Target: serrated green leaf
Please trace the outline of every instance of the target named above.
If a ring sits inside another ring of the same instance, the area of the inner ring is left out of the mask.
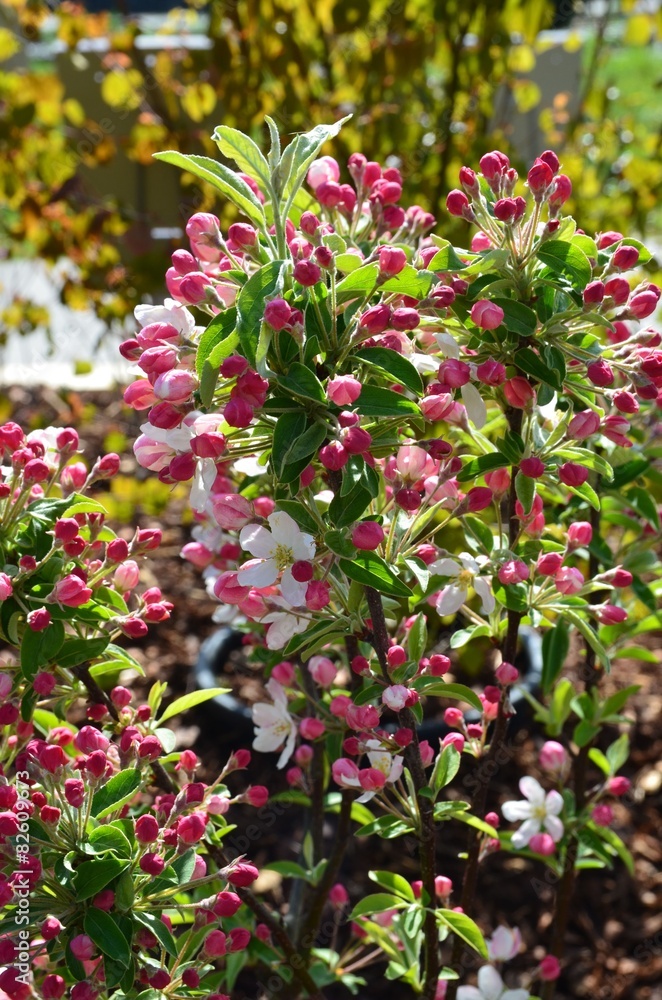
[[[271,174],[267,160],[255,142],[242,132],[231,127],[222,125],[217,127],[212,134],[212,138],[216,143],[220,151],[225,157],[234,161],[242,172],[261,182],[266,191],[269,187]]]
[[[274,260],[264,265],[250,277],[239,293],[236,303],[237,313],[236,331],[242,353],[253,366],[256,360],[258,341],[256,333],[260,328],[267,300],[275,296],[282,288],[285,269],[289,266],[286,261]]]
[[[177,167],[190,173],[211,185],[225,196],[257,226],[262,229],[266,229],[266,221],[262,204],[245,181],[227,167],[210,158],[194,155],[186,155],[174,150],[153,153],[154,158]]]
[[[592,275],[591,263],[585,253],[575,244],[559,240],[545,242],[537,252],[537,257],[547,266],[557,273],[568,275],[574,286],[582,290],[591,279]]]
[[[339,564],[342,571],[346,574],[348,578],[364,585],[372,587],[381,593],[399,597],[411,597],[411,590],[391,569],[385,561],[374,552],[361,552],[351,561],[344,559],[340,559]]]
[[[120,772],[114,776],[94,794],[91,811],[93,817],[100,819],[120,808],[131,799],[141,784],[140,771],[136,768],[131,768]]]

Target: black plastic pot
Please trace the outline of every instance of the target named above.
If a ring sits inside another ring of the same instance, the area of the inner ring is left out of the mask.
[[[528,721],[530,708],[522,689],[536,696],[540,687],[542,672],[542,643],[540,635],[533,628],[522,628],[520,632],[520,645],[515,664],[520,673],[520,682],[512,689],[511,702],[515,713],[510,722],[510,731],[515,731]],[[224,669],[232,654],[242,648],[243,634],[228,626],[223,626],[209,637],[202,645],[194,671],[196,686],[202,690],[224,685]],[[202,706],[218,728],[219,740],[236,744],[251,743],[253,736],[252,713],[248,707],[232,695],[226,694],[211,699]],[[436,746],[436,741],[451,731],[441,719],[425,719],[419,728],[419,737]],[[464,713],[467,723],[478,722],[481,716],[474,708]]]

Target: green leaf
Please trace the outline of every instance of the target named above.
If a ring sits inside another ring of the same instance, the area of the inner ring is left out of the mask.
[[[278,500],[278,508],[289,514],[302,530],[313,535],[317,534],[319,530],[319,526],[313,516],[301,502],[294,500]]]
[[[470,688],[462,684],[446,683],[434,677],[422,677],[414,681],[413,685],[420,693],[425,695],[463,701],[475,708],[482,713],[483,707],[478,695]]]
[[[472,480],[486,473],[510,465],[509,459],[498,451],[470,460],[462,469],[456,477],[458,482],[464,482]]]
[[[358,484],[348,495],[336,494],[329,507],[328,514],[331,521],[339,528],[346,527],[362,517],[371,503],[372,494],[364,485]]]
[[[584,637],[593,650],[595,651],[600,661],[608,674],[610,671],[610,661],[606,651],[600,642],[594,630],[576,612],[564,608],[563,615]]]
[[[447,927],[484,958],[488,958],[487,948],[482,934],[475,922],[462,913],[447,909],[439,909],[434,912],[439,923]]]
[[[112,825],[104,825],[98,827],[91,832],[88,838],[88,842],[93,848],[95,853],[103,853],[109,851],[115,851],[117,854],[130,857],[132,849],[128,839],[121,829]]]
[[[279,384],[294,395],[313,400],[320,403],[324,403],[326,398],[323,386],[314,373],[305,365],[295,361],[290,367],[287,374],[278,376],[277,380]]]
[[[478,539],[487,553],[491,553],[494,545],[494,539],[491,529],[479,518],[471,514],[466,514],[463,519],[465,527],[469,529]]]
[[[575,244],[559,240],[544,243],[537,252],[537,256],[544,264],[557,273],[567,275],[575,287],[582,290],[591,279],[592,275],[591,263],[585,253]]]
[[[383,839],[395,839],[399,837],[413,832],[414,828],[410,822],[397,817],[383,816],[359,828],[356,832],[356,836],[361,837],[371,836],[376,834]]]
[[[294,457],[299,450],[299,442],[309,425],[308,419],[302,410],[280,414],[274,429],[271,460],[276,478],[282,482],[293,482],[308,463],[305,458],[299,458],[297,462]],[[314,454],[314,448],[309,454]]]
[[[425,614],[421,612],[416,617],[410,629],[407,642],[408,654],[410,659],[416,662],[420,660],[427,648],[428,634],[427,623]]]
[[[535,333],[538,323],[537,314],[530,308],[517,300],[499,297],[499,298],[490,299],[504,311],[504,324],[507,330],[516,334],[521,337],[529,337]]]
[[[320,124],[307,132],[298,134],[284,151],[281,160],[281,167],[286,162],[289,179],[287,186],[290,202],[304,179],[309,166],[317,156],[324,143],[338,135],[343,125],[352,117],[349,115],[331,124]]]
[[[531,348],[523,348],[516,352],[513,360],[515,365],[522,371],[536,379],[538,381],[551,386],[554,390],[559,391],[563,388],[557,371],[550,368]]]
[[[379,273],[379,264],[376,262],[363,265],[350,273],[338,283],[336,290],[336,297],[339,305],[352,299],[367,297],[372,294],[376,286]]]
[[[112,777],[105,785],[98,789],[93,798],[91,812],[92,817],[100,819],[120,808],[131,799],[141,784],[141,778],[140,771],[136,768],[132,768],[120,772]]]
[[[83,925],[85,933],[89,936],[103,954],[108,956],[127,968],[131,960],[131,947],[115,920],[110,914],[94,906],[89,908],[84,918]]]
[[[549,694],[563,666],[568,655],[570,642],[568,628],[563,619],[559,619],[553,628],[549,629],[544,635],[542,645],[543,661],[542,688],[544,693]]]
[[[589,750],[588,755],[592,762],[608,777],[613,773],[608,760],[602,752],[598,748],[594,747]]]
[[[73,497],[68,498],[76,500],[63,512],[63,517],[72,517],[77,514],[86,513],[101,513],[107,516],[109,511],[98,501],[85,498],[76,501],[77,494]]]
[[[300,865],[292,861],[278,861],[271,862],[263,866],[263,868],[277,873],[285,877],[298,878],[310,882],[310,873]]]
[[[525,515],[529,514],[532,508],[536,492],[536,480],[524,475],[522,472],[518,471],[515,478],[515,487],[517,498],[521,504]]]
[[[642,458],[636,458],[618,465],[613,471],[613,480],[610,485],[611,489],[615,491],[619,490],[633,480],[638,478],[646,472],[650,466],[649,460]]]
[[[518,465],[524,453],[524,443],[520,435],[512,431],[508,430],[503,438],[498,439],[495,444],[499,451],[508,458],[512,465]]]
[[[459,769],[461,761],[461,755],[454,746],[448,744],[437,757],[430,781],[431,786],[435,796],[436,797],[441,789],[450,783],[456,775]]]
[[[391,379],[399,382],[415,394],[422,395],[423,391],[423,385],[421,377],[414,365],[398,352],[382,347],[370,347],[356,351],[354,356],[385,372]]]
[[[600,510],[600,499],[591,485],[587,481],[580,486],[576,487],[568,487],[572,493],[582,498],[592,507],[596,510]]]
[[[115,858],[104,858],[83,862],[77,869],[74,878],[74,884],[78,901],[84,900],[93,897],[124,871],[129,866],[129,861]]]
[[[364,385],[360,395],[355,405],[357,411],[361,414],[368,417],[389,416],[400,416],[404,417],[420,415],[419,405],[389,389],[373,385]]]
[[[361,552],[352,560],[340,559],[339,564],[341,569],[350,579],[374,588],[379,592],[397,597],[411,597],[411,591],[392,570],[383,559],[373,552]]]
[[[212,135],[212,139],[216,142],[220,151],[225,157],[234,161],[242,172],[261,182],[267,190],[270,185],[271,173],[268,162],[255,142],[242,132],[230,126],[217,126]]]
[[[109,642],[109,637],[100,637],[87,639],[67,639],[62,646],[57,656],[58,667],[70,668],[98,657],[107,649]]]
[[[225,196],[257,226],[262,229],[266,229],[266,221],[262,205],[249,186],[234,171],[212,159],[196,155],[187,155],[171,150],[153,154],[154,158],[178,167],[190,173],[211,185]]]
[[[348,919],[355,921],[358,917],[377,913],[396,908],[401,908],[407,905],[403,899],[395,895],[384,893],[378,893],[369,895],[360,901],[353,909]]]
[[[439,241],[445,243],[428,263],[428,269],[435,272],[447,271],[452,272],[463,270],[467,265],[459,254],[461,253],[466,257],[465,251],[458,251],[447,241]]]
[[[343,532],[339,530],[334,529],[324,534],[324,544],[328,547],[330,551],[339,556],[351,559],[356,553],[356,548]]]
[[[176,715],[182,714],[194,707],[219,695],[228,693],[231,689],[227,688],[216,687],[191,692],[177,699],[168,706],[158,721],[159,726]]]
[[[590,820],[587,825],[591,832],[608,844],[623,862],[630,875],[633,876],[635,871],[634,866],[634,860],[632,855],[618,835],[609,827],[601,826]]]
[[[382,887],[387,889],[411,903],[416,903],[416,898],[409,882],[401,875],[388,871],[371,871],[368,873],[370,879]]]
[[[266,264],[251,276],[241,290],[237,298],[237,319],[236,330],[241,348],[241,353],[247,358],[251,365],[255,365],[259,331],[267,300],[282,289],[284,270],[288,266],[286,261],[275,260]]]
[[[435,275],[429,270],[418,270],[407,263],[400,273],[386,280],[380,287],[381,291],[395,293],[417,299],[422,299],[427,296],[433,283],[437,280]]]
[[[628,758],[630,750],[630,742],[627,733],[623,733],[610,745],[606,752],[606,757],[612,770],[611,774],[615,774],[626,762]],[[640,688],[637,686],[634,689],[635,693]],[[632,687],[628,693],[633,693]],[[604,713],[605,716],[612,713]]]
[[[218,368],[220,362],[232,353],[239,340],[233,336],[235,332],[237,317],[237,309],[233,307],[219,313],[214,317],[201,335],[196,354],[196,372],[201,378],[206,361],[210,361],[212,368]],[[227,353],[217,357],[211,362],[212,357],[221,344],[227,348]]]
[[[26,680],[32,681],[41,668],[45,666],[56,657],[64,642],[65,636],[64,624],[60,621],[53,621],[47,628],[39,632],[26,628],[20,645],[22,673]]]
[[[173,957],[177,956],[178,951],[176,942],[171,932],[161,918],[152,913],[136,910],[133,913],[134,919],[143,926],[147,928],[151,931],[168,954]]]
[[[630,489],[626,495],[627,502],[653,527],[659,531],[660,527],[660,520],[655,500],[647,490],[642,487],[637,486]]]

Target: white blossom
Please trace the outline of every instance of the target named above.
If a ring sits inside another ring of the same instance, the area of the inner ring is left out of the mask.
[[[478,986],[460,986],[457,992],[457,1000],[529,1000],[530,994],[528,989],[510,989],[506,988],[500,975],[494,967],[487,965],[481,967],[478,973]]]
[[[291,568],[296,561],[311,561],[315,554],[315,545],[312,535],[303,533],[292,517],[285,512],[276,511],[268,516],[269,529],[257,524],[246,525],[240,532],[240,545],[255,558],[242,565],[238,573],[238,581],[240,585],[262,588],[273,585],[280,578],[281,593],[290,606],[299,606],[304,604],[307,584],[297,582],[292,575]]]
[[[511,822],[524,820],[522,826],[513,834],[512,843],[515,848],[519,849],[527,846],[532,837],[544,828],[556,843],[563,837],[564,827],[559,815],[563,807],[563,800],[561,794],[555,790],[546,793],[538,781],[534,777],[526,776],[519,781],[519,788],[526,799],[517,801],[508,801],[503,804],[502,811],[504,818]]]
[[[294,751],[297,733],[297,726],[295,721],[289,713],[287,697],[283,688],[273,677],[266,685],[266,689],[273,700],[273,704],[264,702],[256,703],[253,707],[253,721],[256,727],[256,732],[252,747],[259,752],[272,752],[283,748],[277,764],[278,769],[284,767]]]
[[[439,593],[436,606],[438,613],[443,616],[457,612],[468,599],[471,586],[482,599],[481,611],[485,614],[491,613],[495,607],[495,601],[491,588],[491,579],[480,575],[482,564],[467,553],[462,553],[456,558],[443,558],[431,564],[430,571],[433,575],[454,578],[452,583],[447,584]]]

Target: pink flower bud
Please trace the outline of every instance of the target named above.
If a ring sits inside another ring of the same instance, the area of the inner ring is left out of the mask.
[[[347,451],[339,441],[333,441],[322,447],[319,452],[319,460],[325,468],[333,471],[337,471],[343,468],[347,463],[349,456]]]
[[[583,291],[583,301],[585,305],[590,306],[599,304],[603,301],[605,294],[605,288],[604,283],[600,280],[595,280],[586,285]]]
[[[0,571],[0,601],[6,600],[13,595],[13,587],[11,579],[6,573]]]
[[[607,387],[614,383],[614,372],[610,365],[603,359],[600,359],[587,365],[587,376],[592,383],[599,387]]]
[[[504,312],[501,307],[487,299],[480,299],[472,306],[470,315],[472,320],[475,325],[483,329],[490,330],[495,329],[500,326],[504,318]]]
[[[382,693],[382,701],[385,706],[393,711],[398,712],[402,710],[407,704],[409,692],[405,686],[401,685],[393,685],[386,688]]]
[[[618,270],[629,270],[633,268],[637,265],[640,256],[639,251],[636,247],[627,245],[620,245],[613,254],[611,262],[612,266]]]
[[[535,853],[544,856],[550,856],[554,854],[556,850],[556,845],[550,834],[546,833],[537,833],[532,836],[528,845],[529,849]]]
[[[519,467],[521,472],[527,477],[535,479],[539,478],[545,473],[545,464],[541,459],[535,456],[530,456],[532,457],[521,459]]]
[[[75,808],[80,808],[84,801],[85,795],[85,789],[83,780],[70,778],[65,780],[64,789],[65,798],[68,803]]]
[[[460,733],[449,733],[443,738],[441,746],[443,748],[450,745],[455,747],[458,752],[462,753],[466,741],[464,736]]]
[[[528,408],[531,404],[535,403],[536,395],[535,391],[526,378],[520,376],[516,376],[503,383],[503,390],[507,403],[512,407],[522,409]]]
[[[487,385],[494,386],[502,384],[506,379],[506,369],[503,364],[493,359],[489,359],[476,367],[476,376],[480,382]]]
[[[638,412],[639,408],[639,404],[636,398],[631,392],[624,390],[620,390],[613,396],[613,401],[618,410],[624,413],[631,414]]]
[[[255,785],[248,788],[245,794],[249,804],[256,808],[261,808],[268,802],[269,796],[269,791],[265,786],[259,785]]]
[[[558,552],[550,552],[548,553],[542,553],[538,558],[536,568],[538,573],[545,576],[554,576],[562,566],[563,560],[563,555]]]
[[[398,247],[380,246],[377,252],[379,263],[381,276],[386,277],[395,276],[403,270],[407,262],[406,253]]]
[[[404,664],[407,660],[407,655],[405,649],[401,646],[396,644],[390,647],[387,652],[387,661],[390,669],[394,669]]]
[[[550,739],[544,743],[539,752],[539,763],[541,768],[553,774],[562,774],[570,761],[566,749],[559,743]]]
[[[339,166],[336,160],[329,156],[323,156],[313,161],[308,171],[306,179],[309,186],[316,192],[320,184],[327,182],[338,182],[340,174]]]
[[[458,388],[464,385],[470,381],[471,371],[468,365],[461,361],[453,359],[447,359],[441,363],[438,370],[437,377],[440,383],[451,388]]]
[[[554,175],[552,170],[548,163],[541,159],[537,159],[529,171],[527,177],[527,183],[537,203],[542,201],[549,187],[552,183]]]
[[[157,401],[152,385],[147,379],[138,379],[129,385],[124,392],[123,397],[126,404],[136,410],[142,410],[148,408]]]
[[[449,213],[455,217],[464,218],[470,221],[473,219],[474,215],[469,199],[463,190],[454,189],[449,192],[446,201],[446,208]]]
[[[631,782],[627,777],[621,776],[615,776],[609,779],[607,786],[610,793],[619,797],[628,793],[631,787]]]
[[[613,809],[609,804],[603,803],[605,804],[597,804],[593,809],[591,816],[592,819],[597,825],[606,827],[612,824],[614,817]]]
[[[359,397],[361,393],[362,387],[361,383],[353,377],[348,375],[343,375],[329,380],[326,389],[329,399],[338,406],[347,406],[353,404]]]
[[[119,591],[124,592],[132,590],[136,587],[140,579],[140,570],[138,564],[133,560],[127,560],[117,568],[114,573],[113,578],[114,585]]]
[[[448,897],[452,894],[453,888],[452,880],[444,876],[440,875],[435,877],[435,893],[439,898],[444,899]]]
[[[627,620],[628,615],[625,609],[611,604],[606,604],[596,608],[596,617],[601,624],[608,625],[612,625],[619,624]]]
[[[63,926],[59,919],[53,916],[49,916],[42,921],[40,928],[40,934],[45,941],[53,940],[60,934],[63,929]]]
[[[308,662],[307,667],[314,680],[323,687],[329,687],[335,679],[337,674],[337,667],[327,656],[312,656]]]
[[[73,607],[79,607],[89,601],[92,596],[92,592],[78,576],[71,574],[65,577],[56,583],[51,593],[51,599],[64,606]]]
[[[605,295],[612,299],[614,305],[621,305],[626,302],[630,294],[630,284],[625,278],[615,277],[608,280],[605,284]]]
[[[415,329],[420,324],[420,315],[417,309],[409,307],[400,307],[393,310],[391,322],[394,329],[400,331],[406,331]]]
[[[519,677],[519,672],[514,666],[514,665],[504,660],[495,671],[495,676],[498,682],[503,686],[507,686],[517,681]]]
[[[177,834],[180,840],[186,844],[194,844],[199,842],[202,838],[204,834],[206,826],[206,817],[204,813],[198,812],[193,812],[190,815],[180,818],[177,824]]]
[[[239,862],[227,876],[228,882],[235,887],[246,887],[250,885],[257,879],[259,872],[255,865],[249,862]]]
[[[634,318],[639,319],[643,319],[651,315],[657,307],[658,297],[654,292],[649,289],[645,289],[635,293],[629,301],[629,314]]]
[[[79,525],[75,518],[61,518],[56,521],[54,527],[54,537],[59,541],[65,542],[70,541],[78,535]]]
[[[429,659],[429,671],[432,676],[442,676],[450,670],[451,662],[449,658],[443,654],[432,654]]]
[[[213,959],[226,955],[226,936],[224,932],[220,930],[212,930],[205,938],[203,946],[203,952],[208,958]]]
[[[554,955],[546,955],[542,960],[539,966],[538,972],[541,980],[546,981],[555,981],[560,975],[561,970],[559,961]]]
[[[330,603],[330,585],[325,581],[317,581],[313,580],[308,585],[306,591],[305,602],[308,610],[317,611],[321,610]]]
[[[614,587],[620,588],[630,586],[633,581],[633,576],[631,572],[626,570],[622,567],[616,567],[612,572],[610,581]]]
[[[218,893],[214,904],[212,910],[215,915],[219,917],[230,917],[234,916],[241,906],[241,899],[237,894],[226,890]]]
[[[252,521],[254,515],[251,503],[244,497],[238,494],[228,493],[214,495],[212,501],[212,511],[214,518],[219,525],[226,530],[237,531]]]
[[[195,375],[191,372],[180,369],[176,369],[159,374],[154,383],[154,393],[158,398],[168,401],[177,403],[186,402],[197,387],[198,381]]]
[[[558,468],[559,479],[566,485],[570,487],[577,488],[587,481],[589,474],[589,470],[573,462],[566,462]]]
[[[349,895],[344,886],[340,883],[336,883],[331,888],[329,892],[329,900],[334,908],[341,909],[345,907],[349,902]]]
[[[385,536],[383,528],[377,522],[371,521],[361,521],[354,528],[351,535],[352,542],[359,550],[375,550],[382,542]]]
[[[51,973],[45,977],[41,985],[41,994],[44,1000],[59,1000],[64,995],[66,988],[66,983],[62,976]]]
[[[386,776],[380,769],[369,767],[359,770],[358,777],[359,782],[363,790],[373,792],[379,791],[386,785]]]
[[[136,839],[142,844],[147,844],[152,843],[157,840],[159,833],[159,826],[158,822],[154,816],[148,814],[144,814],[135,821],[135,829]]]
[[[492,502],[494,498],[492,490],[487,487],[474,487],[468,491],[465,500],[467,508],[470,512],[478,512],[487,508]]]
[[[598,432],[600,425],[600,417],[593,410],[585,410],[575,414],[570,421],[567,430],[567,435],[578,440],[582,440]]]
[[[313,740],[318,739],[326,730],[326,726],[321,720],[311,717],[307,717],[302,719],[299,725],[299,732],[304,739]]]
[[[464,728],[464,717],[463,713],[459,708],[449,707],[444,712],[444,722],[449,726],[455,728]]]
[[[64,492],[67,493],[81,488],[87,479],[87,468],[82,462],[77,462],[69,465],[65,466],[60,475],[60,484]]]
[[[391,310],[389,306],[385,304],[377,304],[366,310],[361,316],[359,322],[360,329],[365,330],[370,336],[374,336],[383,332],[390,325],[391,315]]]
[[[311,260],[301,260],[296,263],[292,273],[295,280],[306,287],[311,287],[321,280],[321,271],[319,266]]]
[[[157,854],[153,852],[149,852],[140,857],[139,868],[146,874],[156,877],[161,874],[165,867],[165,860]]]
[[[557,572],[554,579],[556,588],[561,594],[570,595],[580,592],[585,582],[582,573],[576,567],[562,567]]]
[[[522,582],[529,578],[529,568],[523,561],[515,559],[511,559],[502,564],[498,571],[498,577],[501,583],[505,585],[510,585]]]
[[[590,545],[593,535],[593,530],[590,522],[574,522],[569,526],[567,535],[568,547],[571,549]]]
[[[88,961],[95,955],[95,947],[91,938],[84,934],[79,934],[71,939],[70,944],[71,951],[75,958],[81,961]]]

